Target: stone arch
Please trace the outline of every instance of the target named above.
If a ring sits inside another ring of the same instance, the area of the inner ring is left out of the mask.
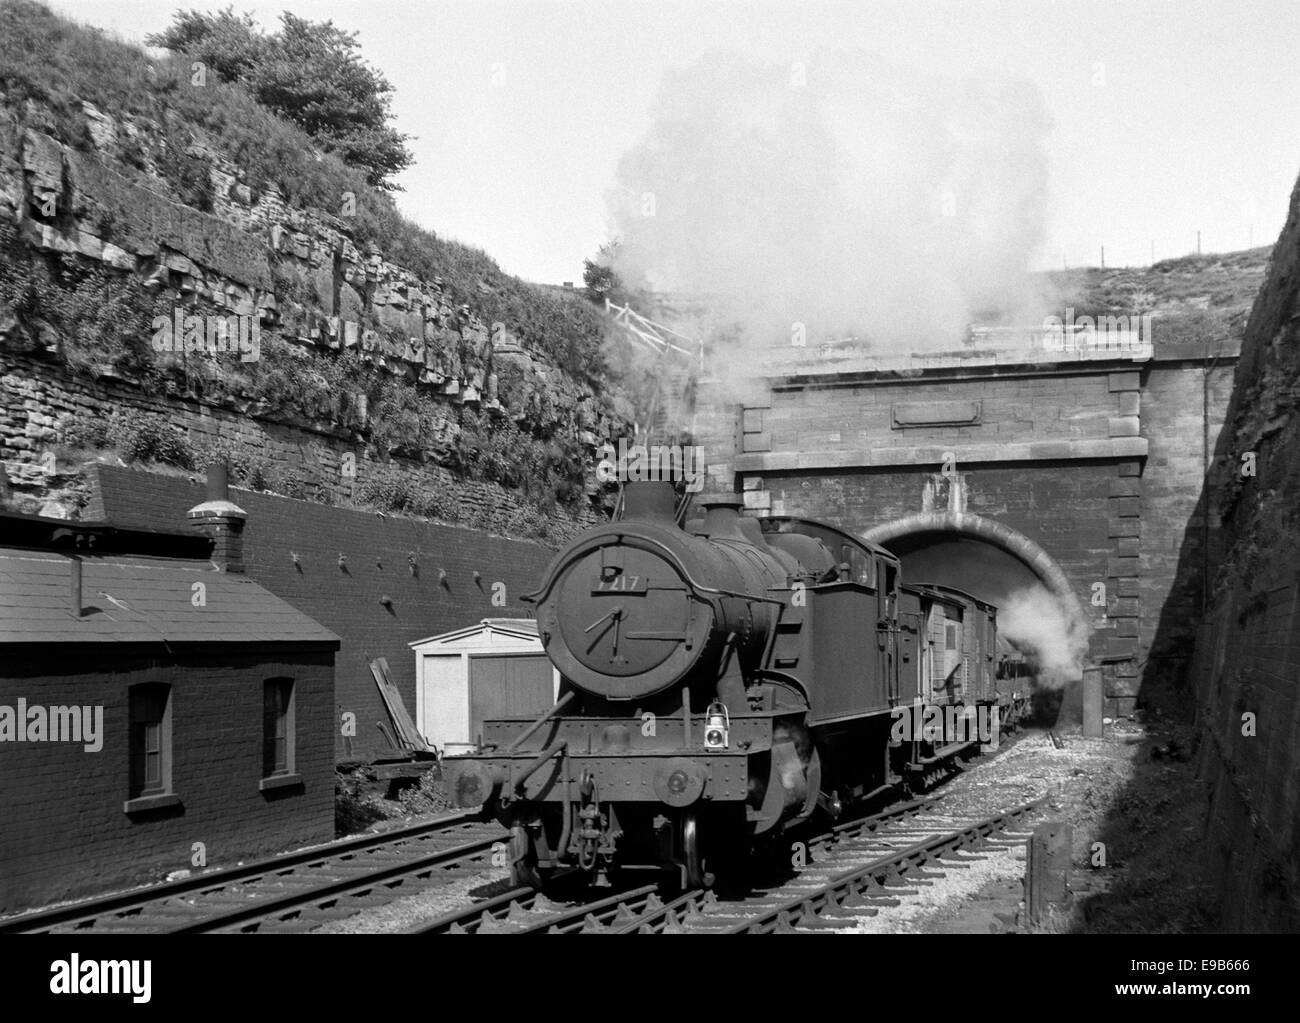
[[[1053,558],[1039,545],[1021,533],[993,519],[961,511],[946,510],[921,512],[875,526],[861,535],[866,540],[883,545],[903,536],[921,533],[948,533],[980,540],[1006,552],[1024,564],[1063,605],[1081,621],[1087,621],[1087,615],[1067,576]]]

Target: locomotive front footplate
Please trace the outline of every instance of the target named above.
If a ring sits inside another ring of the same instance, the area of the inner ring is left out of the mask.
[[[714,751],[668,751],[640,755],[591,753],[569,754],[565,748],[540,751],[532,750],[505,755],[445,759],[442,766],[447,787],[458,807],[473,807],[495,800],[499,803],[518,801],[549,803],[575,800],[580,786],[594,787],[600,801],[664,803],[681,808],[697,802],[743,802],[749,798],[750,752],[742,750]]]

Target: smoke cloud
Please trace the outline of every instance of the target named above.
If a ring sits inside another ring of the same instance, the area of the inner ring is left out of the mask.
[[[742,323],[748,344],[785,345],[801,324],[809,345],[851,335],[882,349],[914,350],[949,347],[963,338],[970,320],[992,309],[1008,319],[1042,318],[1026,267],[1043,236],[1046,172],[1043,142],[1051,124],[1035,87],[1023,81],[921,74],[861,52],[822,53],[802,64],[759,64],[733,54],[716,52],[665,76],[649,133],[621,159],[609,205],[619,246],[616,268],[629,284],[711,296],[721,319]]]
[[[1039,665],[1037,682],[1040,687],[1059,688],[1082,676],[1083,663],[1088,647],[1088,626],[1065,611],[1054,594],[1040,584],[1019,589],[1003,599],[999,605],[997,622],[999,631],[1020,649],[1033,654]]]

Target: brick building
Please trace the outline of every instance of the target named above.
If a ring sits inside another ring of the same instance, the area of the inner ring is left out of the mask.
[[[242,574],[240,562],[240,508],[219,500],[192,509],[192,533],[145,532],[28,516],[0,515],[0,821],[0,912],[162,877],[173,871],[224,864],[333,838],[333,683],[337,637]]]
[[[375,724],[389,720],[368,665],[371,658],[385,657],[408,712],[416,711],[416,660],[408,644],[434,634],[476,626],[485,618],[532,616],[532,607],[519,599],[537,585],[554,552],[539,544],[494,536],[484,531],[325,505],[245,490],[231,491],[248,516],[243,536],[243,559],[247,576],[337,634],[342,642],[337,659],[334,742],[337,761],[365,760],[387,748]],[[151,528],[158,523],[180,523],[204,493],[202,485],[186,479],[97,464],[90,472],[91,500],[86,514],[124,528]],[[345,734],[348,722],[355,723],[354,734]]]

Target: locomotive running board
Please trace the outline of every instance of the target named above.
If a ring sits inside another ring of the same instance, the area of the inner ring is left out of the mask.
[[[933,756],[921,758],[914,763],[906,764],[906,770],[913,771],[919,771],[937,762],[948,758],[966,748],[979,744],[976,740],[954,743],[944,747],[938,751]]]

